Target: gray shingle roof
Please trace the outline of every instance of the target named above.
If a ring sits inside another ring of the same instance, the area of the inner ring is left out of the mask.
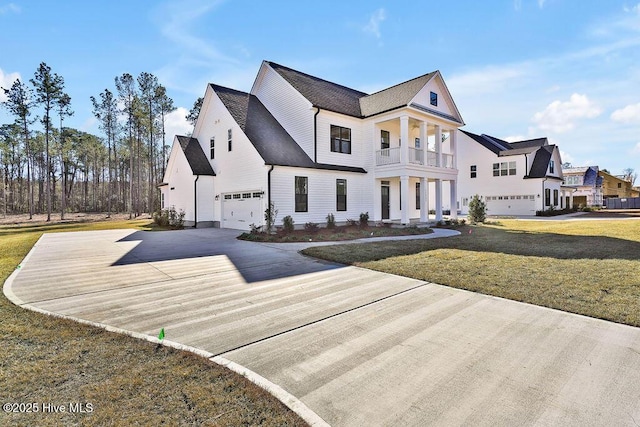
[[[185,136],[176,136],[177,139],[186,157],[192,171],[193,175],[204,175],[215,176],[215,173],[210,164],[197,139]]]
[[[543,178],[547,176],[547,172],[552,154],[556,147],[555,145],[549,145],[547,138],[539,138],[509,143],[509,142],[485,134],[477,135],[466,131],[460,130],[465,134],[492,152],[500,157],[532,153],[535,152],[535,156],[528,174],[524,178]],[[561,179],[556,177],[553,178]]]
[[[365,173],[364,169],[355,167],[315,163],[295,141],[259,100],[254,95],[228,88],[211,84],[212,88],[221,100],[265,162],[265,164],[272,165],[310,168]]]
[[[269,65],[300,93],[315,106],[323,109],[332,111],[355,117],[362,117],[359,99],[368,94],[306,74],[281,65],[276,63],[267,61]]]
[[[433,72],[418,77],[364,97],[360,98],[360,108],[363,116],[366,117],[395,109],[400,107],[407,106],[416,95],[437,72]]]

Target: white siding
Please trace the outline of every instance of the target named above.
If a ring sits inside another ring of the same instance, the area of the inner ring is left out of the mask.
[[[194,189],[194,182],[196,178],[193,174],[185,155],[179,143],[174,140],[168,163],[165,180],[169,184],[161,188],[165,196],[165,209],[173,207],[178,211],[183,210],[185,213],[185,221],[187,225],[193,224],[195,216]],[[207,176],[201,176],[197,182],[198,204],[197,209],[198,221],[214,221],[213,207],[210,195],[213,191],[213,177]]]
[[[412,100],[412,102],[433,110],[461,119],[458,114],[447,89],[443,81],[439,75],[436,75],[424,86]],[[430,104],[430,93],[435,92],[438,96],[437,107]]]
[[[203,104],[203,120],[193,136],[197,138],[216,174],[215,180],[215,191],[208,195],[209,199],[208,204],[212,206],[215,221],[222,221],[222,195],[225,193],[251,191],[262,191],[266,192],[268,168],[252,144],[235,121],[215,92],[209,86]],[[215,137],[215,158],[210,160],[210,143],[211,137]],[[232,129],[232,150],[228,151],[228,129]],[[255,220],[256,225],[263,224],[263,215]],[[263,202],[262,210],[266,209],[266,202]],[[214,199],[218,195],[218,200]]]
[[[515,201],[517,196],[524,196],[535,195],[536,202],[529,215],[534,215],[536,210],[542,209],[544,198],[542,179],[523,179],[527,172],[527,167],[531,167],[534,155],[528,156],[522,155],[499,157],[462,132],[457,132],[458,168],[458,201],[462,214],[468,213],[468,207],[463,203],[465,199],[470,200],[476,193],[484,198],[489,197],[503,197],[509,197],[509,201],[513,195]],[[493,177],[493,164],[498,162],[516,162],[516,175],[499,176]],[[496,215],[525,214],[520,211],[516,213],[505,211],[495,211],[495,209],[504,207],[504,204],[494,204],[497,208],[488,210],[488,214]],[[476,166],[476,178],[470,178],[472,164]]]
[[[282,225],[282,218],[290,214],[297,225],[302,226],[307,222],[326,223],[326,217],[329,213],[333,213],[336,221],[341,222],[351,219],[358,220],[360,213],[369,212],[370,217],[373,221],[373,188],[370,177],[366,174],[287,167],[275,167],[272,175],[272,201],[278,212],[275,225]],[[308,212],[295,212],[295,190],[294,185],[296,176],[308,177]],[[347,211],[340,212],[336,211],[336,179],[347,179]]]
[[[314,159],[313,134],[313,117],[316,111],[310,102],[305,98],[268,65],[263,63],[252,91],[282,126],[304,150],[310,158]]]
[[[326,111],[322,110],[317,117],[317,162],[321,163],[359,167],[363,167],[370,155],[370,145],[366,143],[363,137],[363,121],[352,117]],[[340,153],[331,151],[331,125],[339,126],[351,129],[351,154]]]

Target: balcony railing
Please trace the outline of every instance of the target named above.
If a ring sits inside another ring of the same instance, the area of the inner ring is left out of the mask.
[[[400,163],[400,147],[393,148],[389,148],[378,150],[376,153],[376,165],[380,166],[382,165],[395,164]]]
[[[437,162],[437,152],[426,150],[426,163],[425,160],[425,150],[413,147],[409,147],[408,154],[408,162],[412,164],[425,165],[433,167],[438,167]],[[381,166],[401,163],[401,155],[400,153],[401,147],[395,147],[378,150],[376,152],[376,165]],[[453,155],[443,153],[441,156],[442,165],[439,167],[448,168],[453,168]]]

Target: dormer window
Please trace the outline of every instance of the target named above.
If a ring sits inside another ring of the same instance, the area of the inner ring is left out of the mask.
[[[430,92],[430,104],[433,106],[437,106],[438,104],[438,97],[437,93],[433,92]]]

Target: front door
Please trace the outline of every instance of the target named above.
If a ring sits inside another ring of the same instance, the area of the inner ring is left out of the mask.
[[[382,220],[389,219],[390,217],[390,189],[389,185],[381,185],[381,204]]]

